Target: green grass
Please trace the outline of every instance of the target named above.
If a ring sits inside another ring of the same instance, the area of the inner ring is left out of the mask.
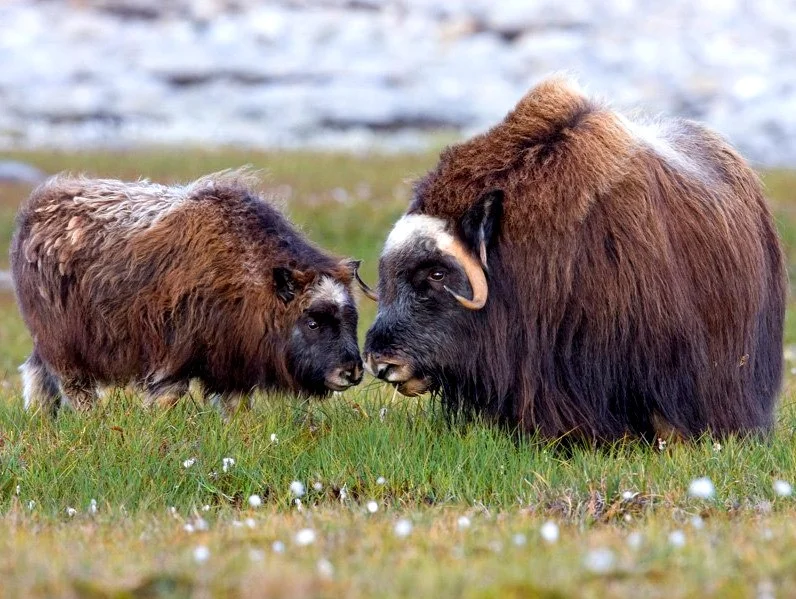
[[[769,440],[703,439],[687,444],[671,443],[661,451],[633,441],[597,450],[577,448],[568,453],[538,438],[517,439],[485,424],[451,424],[427,399],[405,399],[372,381],[329,401],[302,403],[290,397],[259,397],[253,412],[224,421],[210,408],[187,400],[169,412],[146,412],[136,398],[114,391],[95,413],[81,417],[67,412],[54,421],[23,412],[16,368],[31,347],[10,294],[0,295],[0,597],[344,596],[515,597],[694,596],[745,597],[769,590],[784,596],[796,585],[796,497],[777,496],[772,483],[780,479],[796,483],[796,410],[790,360],[775,433]],[[434,156],[356,158],[332,154],[163,151],[134,154],[15,154],[50,172],[66,169],[104,176],[184,181],[210,171],[248,164],[271,171],[265,189],[282,199],[287,213],[318,243],[338,253],[364,259],[364,275],[373,282],[380,243],[412,193],[407,181],[433,164]],[[792,269],[796,261],[796,174],[782,171],[764,175]],[[22,187],[0,187],[0,251],[6,254],[15,206],[29,190]],[[704,475],[715,483],[715,496],[704,500],[688,496],[689,482]],[[543,541],[539,530],[546,521],[555,521],[561,532],[556,542]],[[796,309],[788,312],[787,345],[796,344]],[[297,531],[312,528],[317,540],[306,547],[296,543]],[[410,520],[414,529],[405,539],[393,531],[398,519]],[[294,479],[308,488],[298,506],[289,488]],[[364,303],[361,330],[373,320],[373,305]],[[207,547],[210,558],[200,564],[194,557],[196,547]],[[683,533],[684,546],[672,545],[670,534]],[[248,497],[261,496],[262,507],[250,508]],[[224,473],[224,457],[234,458],[235,464]],[[274,542],[284,543],[284,552],[273,551]],[[369,501],[376,501],[376,513],[366,510]]]

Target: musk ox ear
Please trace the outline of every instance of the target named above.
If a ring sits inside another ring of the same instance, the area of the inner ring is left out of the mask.
[[[286,304],[293,300],[298,293],[300,293],[313,278],[312,273],[284,267],[275,267],[273,270],[273,276],[276,295]]]
[[[460,226],[466,243],[473,252],[480,257],[483,266],[487,269],[487,251],[495,242],[498,236],[503,213],[503,202],[504,194],[502,190],[496,189],[485,193],[470,207],[460,220]]]

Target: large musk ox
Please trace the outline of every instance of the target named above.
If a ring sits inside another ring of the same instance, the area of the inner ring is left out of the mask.
[[[633,122],[590,99],[565,80],[555,79],[538,84],[493,130],[444,151],[436,168],[417,183],[412,203],[386,240],[379,266],[378,315],[365,340],[365,367],[407,395],[436,392],[449,408],[488,416],[525,432],[537,431],[544,436],[610,440],[629,435],[653,439],[657,436],[740,433],[769,430],[780,382],[786,280],[780,243],[757,177],[726,141],[699,125],[685,120]]]
[[[334,258],[309,243],[275,208],[251,190],[246,173],[228,172],[207,176],[187,186],[164,186],[144,181],[136,183],[58,176],[39,187],[21,208],[11,251],[12,270],[19,307],[34,340],[34,351],[22,367],[25,404],[55,411],[62,401],[82,411],[95,403],[97,387],[131,384],[144,392],[147,403],[170,405],[187,391],[190,379],[198,379],[211,397],[227,410],[233,410],[254,389],[281,389],[308,395],[322,395],[360,382],[362,371],[356,338],[357,314],[351,288],[356,263]]]

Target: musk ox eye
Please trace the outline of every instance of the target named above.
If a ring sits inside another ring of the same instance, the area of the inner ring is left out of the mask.
[[[319,326],[318,322],[314,319],[311,318],[307,320],[306,325],[310,330],[316,330]]]
[[[441,282],[445,277],[445,271],[438,269],[431,271],[428,276],[429,280],[436,282]]]

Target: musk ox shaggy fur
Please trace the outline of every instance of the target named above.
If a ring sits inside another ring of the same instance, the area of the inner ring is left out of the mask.
[[[82,411],[94,404],[98,386],[133,385],[144,392],[147,403],[170,405],[187,392],[189,381],[196,378],[224,410],[234,409],[254,389],[277,389],[317,396],[358,383],[362,372],[356,337],[357,315],[351,287],[356,263],[332,257],[307,241],[275,207],[251,190],[248,173],[228,172],[205,177],[187,186],[164,186],[145,181],[134,183],[57,175],[37,189],[20,208],[11,253],[13,278],[20,310],[34,340],[34,351],[22,367],[25,404],[55,410],[63,401]]]
[[[688,438],[706,431],[721,434],[769,430],[781,378],[783,324],[786,284],[781,246],[757,176],[725,141],[700,125],[686,121],[631,121],[589,98],[564,79],[550,79],[533,88],[507,117],[490,131],[444,151],[436,168],[418,182],[410,207],[388,236],[379,264],[378,315],[365,340],[365,367],[406,394],[437,392],[449,408],[488,415],[526,432],[536,431],[545,436],[611,440],[628,435],[649,438],[676,433]]]

